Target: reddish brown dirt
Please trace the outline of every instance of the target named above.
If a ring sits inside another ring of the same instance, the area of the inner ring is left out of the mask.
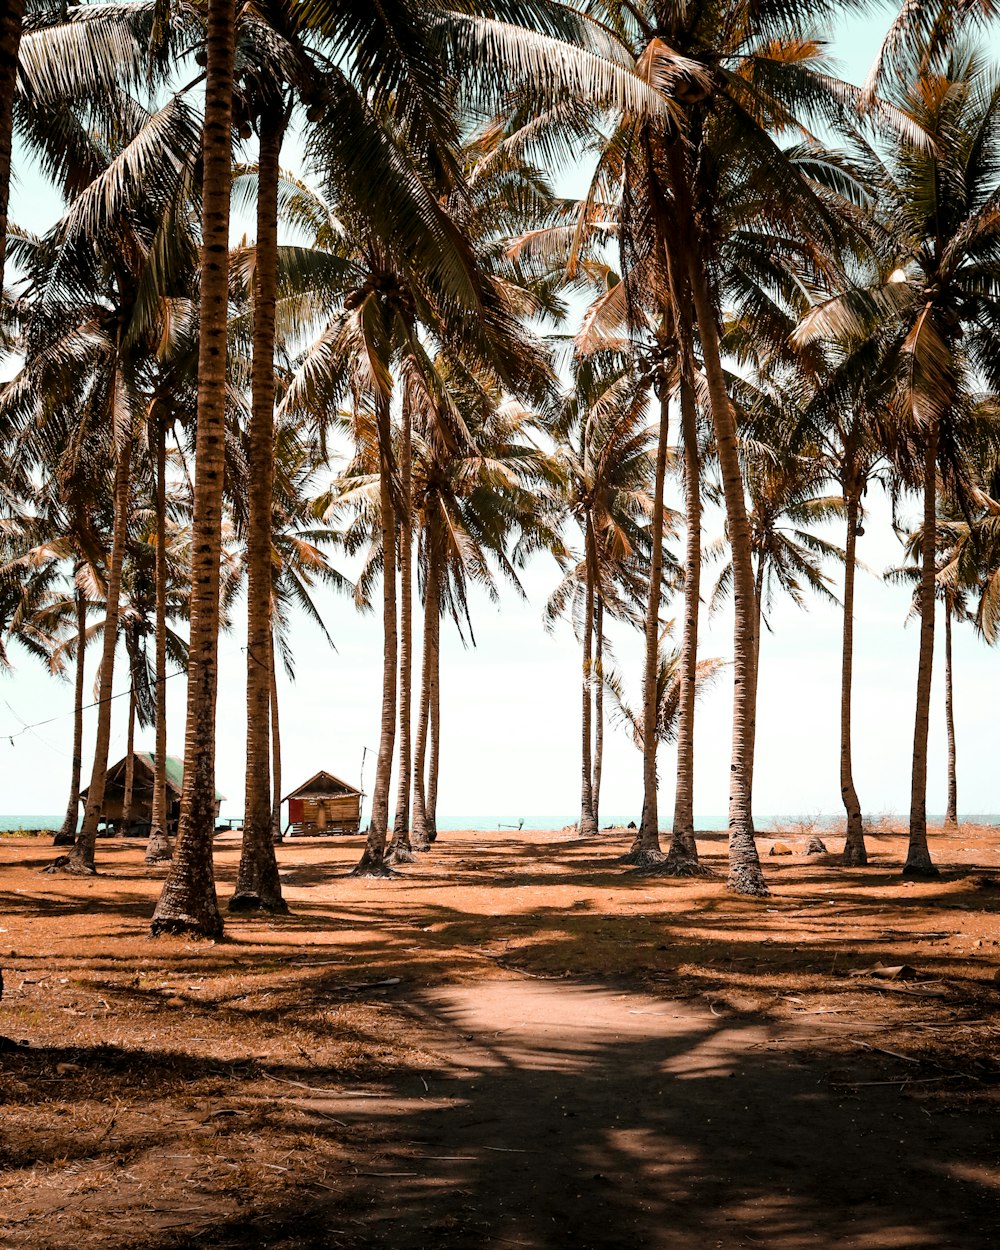
[[[720,882],[640,878],[615,864],[628,838],[608,833],[588,843],[557,834],[445,834],[432,853],[392,882],[356,881],[343,874],[360,853],[359,839],[299,842],[279,848],[291,918],[229,920],[226,941],[215,945],[144,936],[164,870],[145,870],[139,846],[99,842],[102,875],[89,881],[39,875],[54,851],[37,838],[0,840],[0,961],[6,980],[0,1032],[28,1045],[0,1053],[0,1248],[40,1250],[205,1247],[355,1248],[738,1248],[993,1249],[1000,1224],[1000,985],[1000,840],[993,829],[967,828],[933,839],[941,880],[905,885],[897,874],[903,842],[891,832],[872,838],[873,866],[847,872],[826,856],[764,858],[774,896],[755,902],[728,896]],[[220,839],[217,857],[222,897],[231,893],[239,844]],[[913,966],[917,980],[883,980],[869,974],[876,964]],[[724,838],[708,834],[700,844],[710,863],[723,868]],[[780,840],[800,851],[806,839],[787,833]]]

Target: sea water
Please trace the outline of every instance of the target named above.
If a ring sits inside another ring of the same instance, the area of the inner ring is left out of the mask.
[[[568,812],[562,816],[503,816],[480,814],[439,817],[437,824],[441,832],[472,829],[488,832],[517,831],[518,827],[548,831],[560,830],[574,823],[576,817]],[[764,835],[776,828],[786,830],[801,825],[811,825],[819,832],[839,827],[843,820],[843,816],[825,815],[786,815],[780,816],[756,814],[755,819],[756,830]],[[62,827],[64,814],[26,815],[0,816],[0,834],[18,830],[56,830]],[[729,820],[724,814],[695,817],[695,829],[702,831],[725,830]],[[962,822],[984,825],[1000,825],[1000,814],[963,814],[959,815]],[[612,826],[625,827],[631,817],[601,812],[600,827]],[[906,817],[902,814],[891,814],[880,817],[905,827]],[[943,824],[944,815],[928,814],[930,824]],[[369,813],[365,812],[365,827]],[[229,819],[225,812],[222,819]]]

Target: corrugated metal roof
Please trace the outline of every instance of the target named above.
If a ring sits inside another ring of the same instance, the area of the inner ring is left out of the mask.
[[[184,775],[184,767],[182,758],[166,755],[165,760],[165,766],[167,781],[178,793],[182,792]],[[155,770],[155,757],[153,752],[136,752],[136,756],[144,759],[148,764],[151,770]],[[224,801],[226,796],[216,789],[215,795],[216,801]]]
[[[175,794],[180,795],[183,789],[184,769],[183,760],[178,757],[167,755],[165,761],[166,780],[169,789],[173,790]],[[146,766],[151,774],[155,772],[155,756],[153,752],[143,751],[135,751],[135,758]],[[109,767],[107,775],[109,776],[125,764],[125,756],[115,764]],[[215,794],[216,801],[224,801],[226,796],[216,789]],[[87,794],[85,789],[81,794],[81,798]]]

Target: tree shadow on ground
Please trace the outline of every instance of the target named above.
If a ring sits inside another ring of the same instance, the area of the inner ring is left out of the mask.
[[[995,1123],[986,1116],[973,1123],[935,1111],[897,1085],[857,1086],[882,1074],[863,1061],[845,1073],[827,1057],[790,1060],[766,1051],[767,1027],[759,1018],[680,1011],[669,1002],[609,995],[602,987],[540,987],[526,1023],[516,998],[483,1005],[472,995],[423,996],[412,1005],[413,1021],[442,1054],[439,1070],[401,1073],[378,1098],[299,1095],[298,1104],[312,1123],[317,1158],[353,1127],[367,1134],[367,1151],[317,1185],[304,1175],[295,1197],[255,1193],[249,1211],[190,1230],[186,1241],[146,1239],[149,1250],[174,1245],[315,1250],[332,1248],[529,1247],[533,1250],[622,1247],[674,1250],[767,1246],[773,1250],[808,1247],[992,1250],[1000,1210]],[[608,1034],[620,1009],[620,1035]]]

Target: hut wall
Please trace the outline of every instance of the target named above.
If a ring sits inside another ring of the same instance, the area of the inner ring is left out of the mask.
[[[357,794],[340,794],[342,795],[309,796],[289,801],[289,819],[293,833],[356,832],[360,821],[361,796]]]

